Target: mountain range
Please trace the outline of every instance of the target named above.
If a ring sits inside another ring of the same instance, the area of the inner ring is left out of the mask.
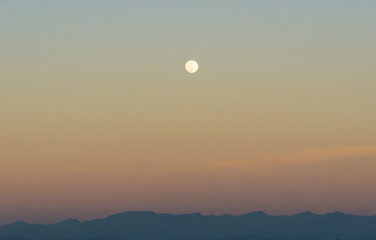
[[[54,224],[30,224],[19,222],[0,227],[0,240],[301,240],[337,240],[376,240],[376,216],[360,216],[336,212],[321,215],[310,212],[301,213],[291,216],[272,216],[260,211],[237,216],[229,215],[202,215],[198,213],[177,215],[171,214],[162,214],[151,212],[144,212],[128,211],[104,218],[81,222],[75,219],[70,219]]]

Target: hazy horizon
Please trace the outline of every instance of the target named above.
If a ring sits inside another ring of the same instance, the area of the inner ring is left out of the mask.
[[[5,1],[0,2],[0,225],[13,222],[51,223],[70,218],[89,219],[129,210],[150,210],[169,213],[238,214],[261,210],[273,215],[292,214],[308,211],[322,213],[338,211],[362,215],[376,215],[376,110],[376,1],[190,1]],[[198,72],[189,75],[183,67],[189,59],[195,59],[200,67]]]
[[[235,214],[226,213],[218,214],[214,214],[206,213],[208,214],[203,214],[199,212],[174,213],[162,212],[157,212],[150,210],[151,211],[135,210],[126,210],[128,211],[123,211],[102,216],[99,216],[86,219],[72,218],[73,217],[66,218],[52,222],[27,222],[20,220],[13,222],[0,225],[0,227],[4,226],[18,223],[35,224],[45,224],[47,225],[60,223],[71,220],[77,220],[82,223],[84,222],[102,219],[105,219],[109,217],[114,216],[121,214],[133,213],[138,214],[152,213],[158,215],[170,215],[175,216],[190,215],[194,215],[198,214],[202,216],[214,216],[219,217],[224,216],[228,216],[228,215],[236,217],[237,216],[241,216],[254,213],[263,213],[269,216],[286,216],[291,217],[300,215],[305,214],[310,214],[322,216],[334,214],[340,214],[356,216],[368,217],[372,217],[376,216],[376,215],[360,215],[348,213],[337,211],[322,213],[318,213],[310,211],[300,212],[292,214],[269,214],[263,211],[255,211],[243,213]]]

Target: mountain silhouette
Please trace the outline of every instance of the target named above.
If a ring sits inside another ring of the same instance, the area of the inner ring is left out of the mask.
[[[198,213],[177,215],[171,214],[159,214],[152,212],[141,212],[130,211],[99,219],[82,222],[75,219],[70,219],[54,224],[30,224],[19,222],[0,227],[0,240],[28,240],[21,237],[36,240],[87,240],[173,240],[215,240],[260,240],[264,239],[293,240],[303,239],[310,240],[318,239],[323,240],[335,239],[346,240],[367,240],[376,239],[376,216],[359,216],[337,212],[321,215],[310,212],[301,213],[291,216],[274,216],[268,215],[263,212],[254,212],[242,215],[223,215],[219,216],[211,215],[202,215]],[[4,236],[13,236],[14,238],[6,237]]]

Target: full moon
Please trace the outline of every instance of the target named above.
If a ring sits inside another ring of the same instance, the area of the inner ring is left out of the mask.
[[[199,68],[198,63],[194,60],[190,60],[185,64],[185,68],[188,73],[193,73],[197,72],[198,68]]]

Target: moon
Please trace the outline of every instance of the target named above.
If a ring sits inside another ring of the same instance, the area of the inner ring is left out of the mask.
[[[186,71],[189,73],[193,73],[197,72],[198,68],[199,68],[198,63],[194,60],[190,60],[186,62],[185,67]]]

